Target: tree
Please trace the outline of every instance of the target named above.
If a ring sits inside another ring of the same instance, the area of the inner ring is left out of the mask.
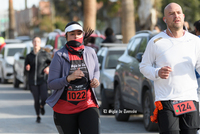
[[[96,10],[97,12],[96,4],[96,0],[84,0],[84,29],[90,28],[94,30],[96,29]]]
[[[40,28],[42,31],[51,32],[52,30],[53,24],[49,22],[51,22],[51,17],[49,16],[43,16],[40,21]]]
[[[83,18],[83,0],[52,0],[55,6],[55,15],[59,17],[63,17],[63,19],[71,21],[78,21],[76,20],[78,17],[78,20],[82,20]]]
[[[155,7],[158,7],[159,5],[158,3],[161,1],[159,0],[140,0],[140,4],[138,10],[139,21],[140,27],[143,30],[153,30],[155,26],[157,23],[158,14],[156,13],[158,13]],[[157,5],[156,2],[157,1]],[[157,6],[154,6],[155,5]]]
[[[12,38],[10,39],[14,38],[15,26],[15,19],[13,5],[13,0],[9,0],[9,38]]]
[[[122,31],[123,39],[123,43],[128,43],[128,42],[133,35],[135,35],[135,28],[134,13],[134,5],[133,0],[122,0],[122,16],[121,14],[122,20]]]
[[[101,7],[97,12],[97,26],[98,30],[102,30],[105,29],[105,26],[112,27],[112,20],[117,17],[120,17],[121,7],[121,0],[117,0],[112,2],[113,1],[107,0],[97,0],[98,3],[103,5]]]

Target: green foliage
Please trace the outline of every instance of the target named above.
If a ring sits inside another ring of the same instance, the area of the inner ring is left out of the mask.
[[[68,22],[68,21],[61,17],[57,16],[55,20],[55,21],[54,25],[56,29],[60,29],[60,30],[64,31],[64,29],[66,25]]]
[[[46,32],[51,32],[54,28],[54,27],[51,21],[51,17],[47,16],[43,16],[40,22],[40,29]]]
[[[117,14],[119,11],[121,7],[121,2],[120,0],[116,0],[116,2],[112,2],[108,0],[97,0],[97,2],[103,2],[103,7],[99,10],[97,14],[100,16],[103,16],[103,18],[110,17],[115,17],[119,14]]]
[[[118,2],[114,2],[111,4],[110,5],[108,8],[108,15],[111,17],[117,16],[116,15],[119,11],[120,7],[121,9],[121,4],[118,0]]]

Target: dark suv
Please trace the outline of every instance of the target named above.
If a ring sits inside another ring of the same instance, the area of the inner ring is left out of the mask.
[[[150,31],[141,31],[136,33],[136,35],[131,38],[128,44],[127,48],[124,53],[118,60],[119,61],[117,66],[116,69],[114,77],[114,90],[115,95],[114,104],[114,108],[116,111],[133,110],[137,111],[137,113],[143,113],[143,118],[145,129],[149,131],[156,130],[157,130],[157,124],[151,122],[150,119],[150,115],[152,115],[155,107],[154,102],[154,94],[153,81],[152,81],[148,79],[143,76],[139,69],[139,65],[142,59],[142,56],[145,50],[146,46],[148,42],[153,36],[157,34]],[[115,117],[117,121],[124,121],[128,120],[131,112],[115,112]]]

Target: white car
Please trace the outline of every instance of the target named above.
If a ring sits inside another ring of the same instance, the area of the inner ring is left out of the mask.
[[[13,71],[14,57],[15,53],[20,52],[22,51],[25,46],[25,44],[21,43],[14,43],[16,44],[12,44],[6,45],[4,46],[0,53],[0,73],[1,83],[6,83],[8,79],[9,80],[13,79]]]
[[[118,58],[123,54],[126,49],[126,44],[122,44],[118,45],[113,44],[113,46],[102,47],[98,52],[97,55],[99,63],[100,69],[100,86],[95,89],[95,92],[97,96],[98,100],[101,100],[101,110],[106,109],[112,108],[112,107],[114,100],[114,89],[113,85],[114,79],[114,74],[116,66],[118,62]],[[115,47],[116,46],[118,47]],[[103,115],[103,112],[102,113]]]
[[[33,50],[33,46],[32,41],[26,41],[28,42],[24,42],[25,46],[23,50],[22,51],[15,54],[14,57],[14,62],[13,69],[14,73],[13,86],[16,88],[18,88],[20,83],[24,83],[24,88],[28,90],[27,81],[28,83],[27,74],[25,74],[24,69],[24,64],[27,53],[28,54]],[[47,41],[42,39],[41,42],[41,47],[45,49],[47,49],[48,46],[45,46],[45,41]]]

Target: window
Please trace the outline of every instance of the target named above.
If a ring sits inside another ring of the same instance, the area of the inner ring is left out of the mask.
[[[100,49],[100,50],[97,54],[98,60],[101,65],[102,65],[103,59],[105,57],[106,51],[105,49]]]
[[[115,69],[117,65],[118,61],[118,58],[125,52],[123,50],[117,51],[118,50],[114,51],[109,51],[109,52],[106,59],[105,65],[105,69]]]
[[[141,41],[142,38],[135,38],[135,40],[133,42],[131,42],[132,45],[131,46],[128,52],[128,53],[130,56],[135,57],[136,53],[137,53],[137,50]],[[133,43],[133,44],[132,43]]]
[[[145,36],[144,39],[143,37],[139,47],[138,52],[140,52],[144,53],[144,52],[146,48],[147,42],[147,38]]]
[[[26,46],[23,52],[23,57],[25,58],[27,54],[27,48]]]
[[[23,51],[22,50],[22,48],[9,48],[7,54],[7,56],[14,56],[15,53]]]
[[[47,45],[52,45],[50,46],[54,47],[55,41],[55,37],[53,36],[49,36],[47,40],[46,46]]]
[[[5,48],[5,47],[1,50],[2,58],[4,58]]]
[[[128,51],[129,51],[132,45],[135,40],[136,39],[131,39],[133,40],[129,41],[129,43],[127,47]]]
[[[66,41],[65,37],[64,36],[60,36],[58,39],[58,48],[56,49],[60,49],[65,45]]]

